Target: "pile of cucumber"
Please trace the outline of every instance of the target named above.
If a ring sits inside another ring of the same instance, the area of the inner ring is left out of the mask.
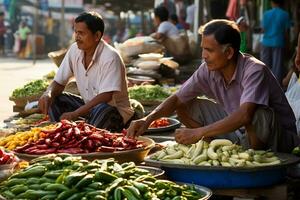
[[[184,200],[191,199],[200,199],[204,194],[194,188],[194,186],[186,185],[179,185],[173,182],[166,180],[160,180],[154,177],[148,170],[137,167],[133,162],[129,162],[120,164],[111,159],[101,160],[95,160],[91,162],[81,159],[81,157],[72,156],[68,154],[51,154],[46,156],[40,157],[31,161],[30,165],[25,169],[13,174],[9,179],[1,183],[0,188],[0,194],[7,199],[28,199],[33,200],[37,199],[44,200],[50,200],[54,199],[61,200],[73,200],[78,199],[85,200],[93,199],[106,200],[145,200],[166,199],[173,200],[180,199]]]
[[[244,151],[241,146],[234,144],[229,140],[223,139],[216,139],[208,143],[202,140],[198,141],[196,144],[188,145],[178,144],[178,143],[166,146],[164,149],[155,153],[150,156],[151,159],[176,164],[196,165],[205,166],[212,166],[235,167],[253,167],[275,165],[281,163],[280,159],[272,152],[268,151],[248,149]]]

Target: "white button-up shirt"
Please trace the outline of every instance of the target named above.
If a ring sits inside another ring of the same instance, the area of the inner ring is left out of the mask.
[[[133,114],[133,110],[130,108],[129,97],[128,99],[127,81],[124,63],[116,50],[104,41],[101,39],[94,53],[92,60],[87,69],[84,66],[84,52],[78,48],[76,43],[72,44],[61,64],[57,73],[54,79],[56,82],[62,85],[66,85],[71,78],[75,77],[78,89],[83,99],[86,103],[93,99],[96,95],[106,92],[114,91],[112,99],[108,104],[117,108],[123,118],[125,124],[130,119]]]

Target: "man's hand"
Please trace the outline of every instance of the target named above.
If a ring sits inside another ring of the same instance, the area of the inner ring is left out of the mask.
[[[69,120],[76,120],[78,118],[78,114],[74,111],[75,112],[66,112],[61,115],[60,120],[64,119]]]
[[[193,144],[198,142],[203,136],[200,128],[194,129],[184,128],[180,128],[175,130],[175,139],[177,143],[184,144]]]
[[[49,107],[51,106],[52,102],[51,94],[50,93],[46,93],[44,94],[40,97],[40,98],[38,102],[38,107],[41,112],[46,115],[48,114]]]
[[[136,120],[135,120],[131,122],[129,128],[127,130],[127,136],[130,137],[137,137],[143,134],[148,128],[149,124],[147,123],[145,118],[142,119]]]

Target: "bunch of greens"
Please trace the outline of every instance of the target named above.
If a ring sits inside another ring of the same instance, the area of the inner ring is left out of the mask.
[[[19,98],[26,97],[39,94],[39,93],[44,92],[47,88],[49,84],[47,80],[40,79],[29,82],[23,86],[23,87],[15,89],[12,94],[12,97],[15,98]]]
[[[162,87],[158,85],[142,85],[138,86],[131,87],[127,90],[129,90],[129,97],[133,99],[140,100],[163,100],[171,95],[170,94],[169,92],[168,92]]]
[[[55,77],[56,73],[53,69],[52,71],[45,75],[44,78],[47,79],[53,79]]]

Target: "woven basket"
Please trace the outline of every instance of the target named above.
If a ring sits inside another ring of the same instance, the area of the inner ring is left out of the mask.
[[[61,49],[61,50],[50,52],[48,53],[48,57],[51,58],[51,59],[57,67],[59,67],[62,61],[66,54],[67,50],[68,49]]]
[[[9,100],[13,101],[17,107],[22,108],[24,108],[27,103],[27,102],[31,102],[34,101],[39,100],[39,99],[43,93],[40,93],[35,95],[19,98],[17,98],[9,97]]]

